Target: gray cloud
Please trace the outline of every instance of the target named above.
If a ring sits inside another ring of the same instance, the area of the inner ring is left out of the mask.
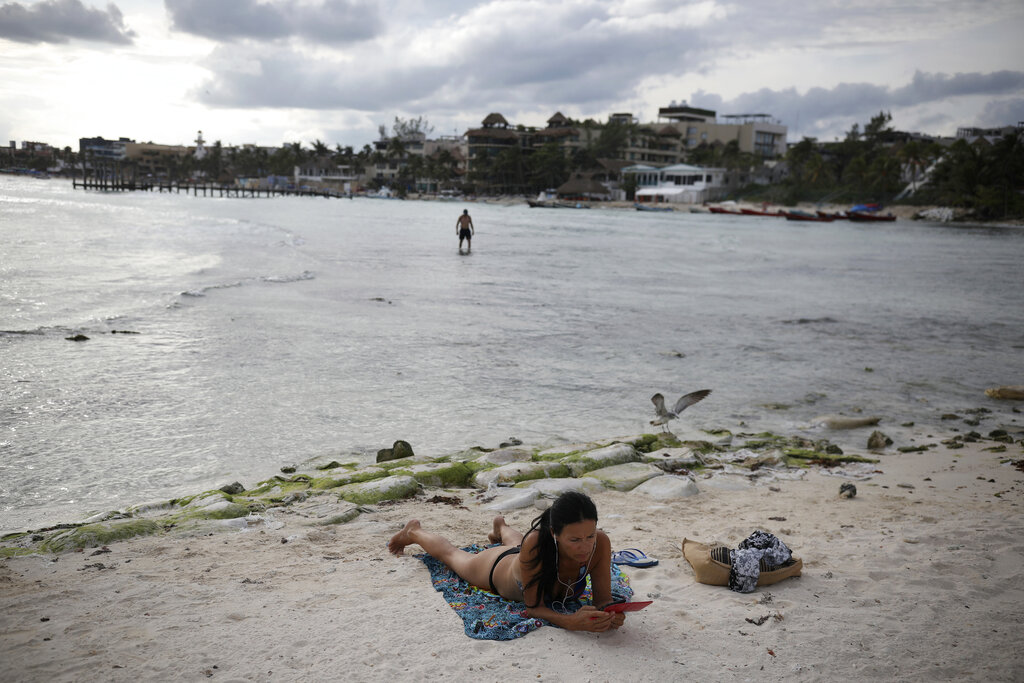
[[[116,5],[109,4],[105,11],[85,7],[80,0],[44,0],[27,6],[16,2],[0,5],[0,38],[25,43],[66,43],[71,39],[118,44],[132,44],[136,34],[124,25],[122,13]]]
[[[609,16],[606,4],[571,6],[517,23],[494,17],[471,17],[461,24],[428,26],[418,38],[423,43],[412,47],[396,39],[397,47],[389,47],[384,39],[333,57],[319,54],[314,60],[293,46],[220,45],[206,63],[213,77],[197,91],[204,103],[217,106],[329,109],[338,108],[372,111],[397,108],[423,112],[476,109],[516,111],[550,105],[554,107],[579,106],[598,110],[622,106],[623,96],[633,92],[641,74],[662,71],[705,45],[698,29],[666,26],[637,31]],[[666,67],[664,55],[672,55],[672,62]],[[699,63],[699,55],[690,61]]]
[[[907,86],[894,88],[866,83],[841,83],[830,89],[815,87],[800,95],[793,87],[781,90],[761,89],[726,101],[717,95],[698,90],[692,97],[691,105],[716,109],[720,114],[745,113],[769,113],[789,126],[790,137],[839,135],[855,123],[863,123],[881,111],[892,111],[895,118],[897,110],[931,104],[957,97],[982,96],[995,97],[1024,92],[1024,72],[1006,71],[986,73],[931,74],[918,71]]]
[[[1024,121],[1024,96],[1015,98],[994,100],[986,104],[978,118],[978,125],[985,127],[996,127],[1017,124]]]
[[[641,102],[640,80],[671,82],[712,69],[731,58],[741,61],[752,39],[760,50],[792,49],[792,30],[770,30],[774,22],[793,20],[779,0],[758,3],[682,5],[670,0],[648,0],[641,6],[597,0],[539,6],[522,2],[478,2],[455,0],[428,5],[410,0],[383,0],[378,14],[355,2],[322,3],[314,9],[309,0],[240,1],[229,11],[202,0],[164,0],[176,28],[223,41],[205,62],[211,77],[194,94],[206,105],[233,108],[270,108],[423,114],[450,121],[479,121],[480,112],[501,111],[513,122],[539,123],[556,110],[601,118],[612,112],[652,106]],[[951,122],[964,114],[945,105],[972,97],[1020,94],[1024,88],[1024,72],[1000,71],[989,73],[916,73],[908,84],[899,87],[853,82],[807,90],[761,88],[724,101],[720,95],[698,90],[690,103],[723,113],[767,113],[789,126],[790,136],[836,137],[881,111],[893,111],[896,125],[919,125],[941,109]],[[870,51],[931,35],[939,20],[918,2],[892,2],[887,11],[893,27],[852,30],[879,8],[874,1],[816,8],[799,33],[809,52],[857,50],[863,42]],[[978,15],[961,6],[957,21],[969,24]],[[1004,15],[1013,4],[995,0]],[[642,118],[652,118],[654,111],[634,111]],[[957,0],[935,0],[952,9]],[[345,34],[334,29],[335,25],[357,31]],[[378,23],[380,15],[390,18],[385,27]]]
[[[294,0],[277,0],[273,2],[259,2],[255,0],[235,0],[229,3],[206,0],[165,0],[165,5],[171,17],[173,27],[180,31],[215,40],[232,41],[242,39],[265,41],[296,37],[328,45],[341,44],[371,39],[380,33],[384,25],[375,4],[362,0],[325,0],[315,5]]]

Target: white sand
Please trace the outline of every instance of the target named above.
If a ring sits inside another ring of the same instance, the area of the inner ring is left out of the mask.
[[[1024,621],[1024,473],[999,460],[1023,458],[1019,444],[998,455],[980,450],[990,442],[961,449],[884,456],[874,480],[856,483],[859,493],[852,501],[837,496],[842,479],[811,473],[807,479],[737,491],[704,490],[699,496],[663,505],[637,494],[608,492],[596,496],[601,522],[616,548],[637,547],[662,560],[655,569],[627,569],[638,599],[654,598],[654,606],[628,617],[622,630],[606,634],[572,633],[549,626],[511,642],[476,641],[464,635],[461,620],[432,588],[424,564],[410,556],[397,559],[386,554],[385,541],[413,516],[459,543],[484,542],[492,516],[464,490],[465,509],[418,500],[383,506],[347,525],[311,528],[298,507],[274,513],[283,528],[226,532],[194,538],[148,537],[110,545],[110,551],[13,558],[0,562],[0,660],[5,681],[124,681],[147,680],[293,681],[518,680],[562,681],[901,680],[1024,680],[1021,646]],[[735,545],[757,527],[778,534],[804,561],[804,575],[747,595],[696,583],[679,547],[683,536]],[[525,528],[536,509],[506,515],[511,523]],[[771,615],[760,627],[745,621]]]

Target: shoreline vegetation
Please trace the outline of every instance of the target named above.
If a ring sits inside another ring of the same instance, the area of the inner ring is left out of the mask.
[[[402,457],[369,465],[334,461],[291,467],[248,488],[238,485],[98,515],[81,523],[10,535],[2,539],[0,610],[4,615],[0,652],[20,680],[219,678],[225,680],[323,680],[343,669],[351,680],[438,679],[631,680],[638,670],[655,679],[767,680],[855,678],[877,680],[1019,680],[1022,669],[1016,646],[1024,616],[1024,436],[1019,428],[985,429],[969,416],[967,428],[919,426],[895,445],[872,420],[822,416],[823,438],[831,427],[850,427],[872,445],[845,453],[828,440],[720,430],[681,440],[666,432],[540,449],[511,441],[495,449],[475,447],[439,458]],[[570,486],[590,493],[615,549],[637,547],[661,562],[651,569],[625,568],[638,599],[655,601],[614,633],[584,636],[549,626],[512,642],[473,641],[465,637],[460,619],[431,586],[427,570],[410,548],[402,559],[387,555],[386,540],[412,517],[464,544],[484,542],[493,517],[500,514],[521,530],[560,491]],[[735,546],[757,528],[780,537],[804,563],[803,575],[745,595],[697,583],[680,549],[684,538]]]

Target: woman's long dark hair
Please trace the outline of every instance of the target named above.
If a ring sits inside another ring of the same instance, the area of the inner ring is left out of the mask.
[[[537,531],[537,542],[533,556],[526,560],[527,566],[533,569],[539,567],[532,580],[526,584],[526,588],[536,585],[539,587],[537,604],[527,606],[536,607],[547,598],[553,597],[558,571],[558,554],[554,538],[566,525],[588,520],[597,521],[597,509],[592,500],[585,494],[575,491],[568,491],[561,494],[552,505],[534,520],[528,533]]]

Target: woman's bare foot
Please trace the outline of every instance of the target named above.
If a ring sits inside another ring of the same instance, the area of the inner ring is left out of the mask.
[[[492,532],[488,534],[488,540],[492,543],[502,544],[502,528],[507,526],[507,523],[502,515],[498,515],[493,520],[493,527]]]
[[[397,556],[402,556],[405,547],[415,542],[411,536],[412,532],[421,528],[421,524],[418,520],[412,519],[401,530],[392,537],[388,543],[388,551]]]

